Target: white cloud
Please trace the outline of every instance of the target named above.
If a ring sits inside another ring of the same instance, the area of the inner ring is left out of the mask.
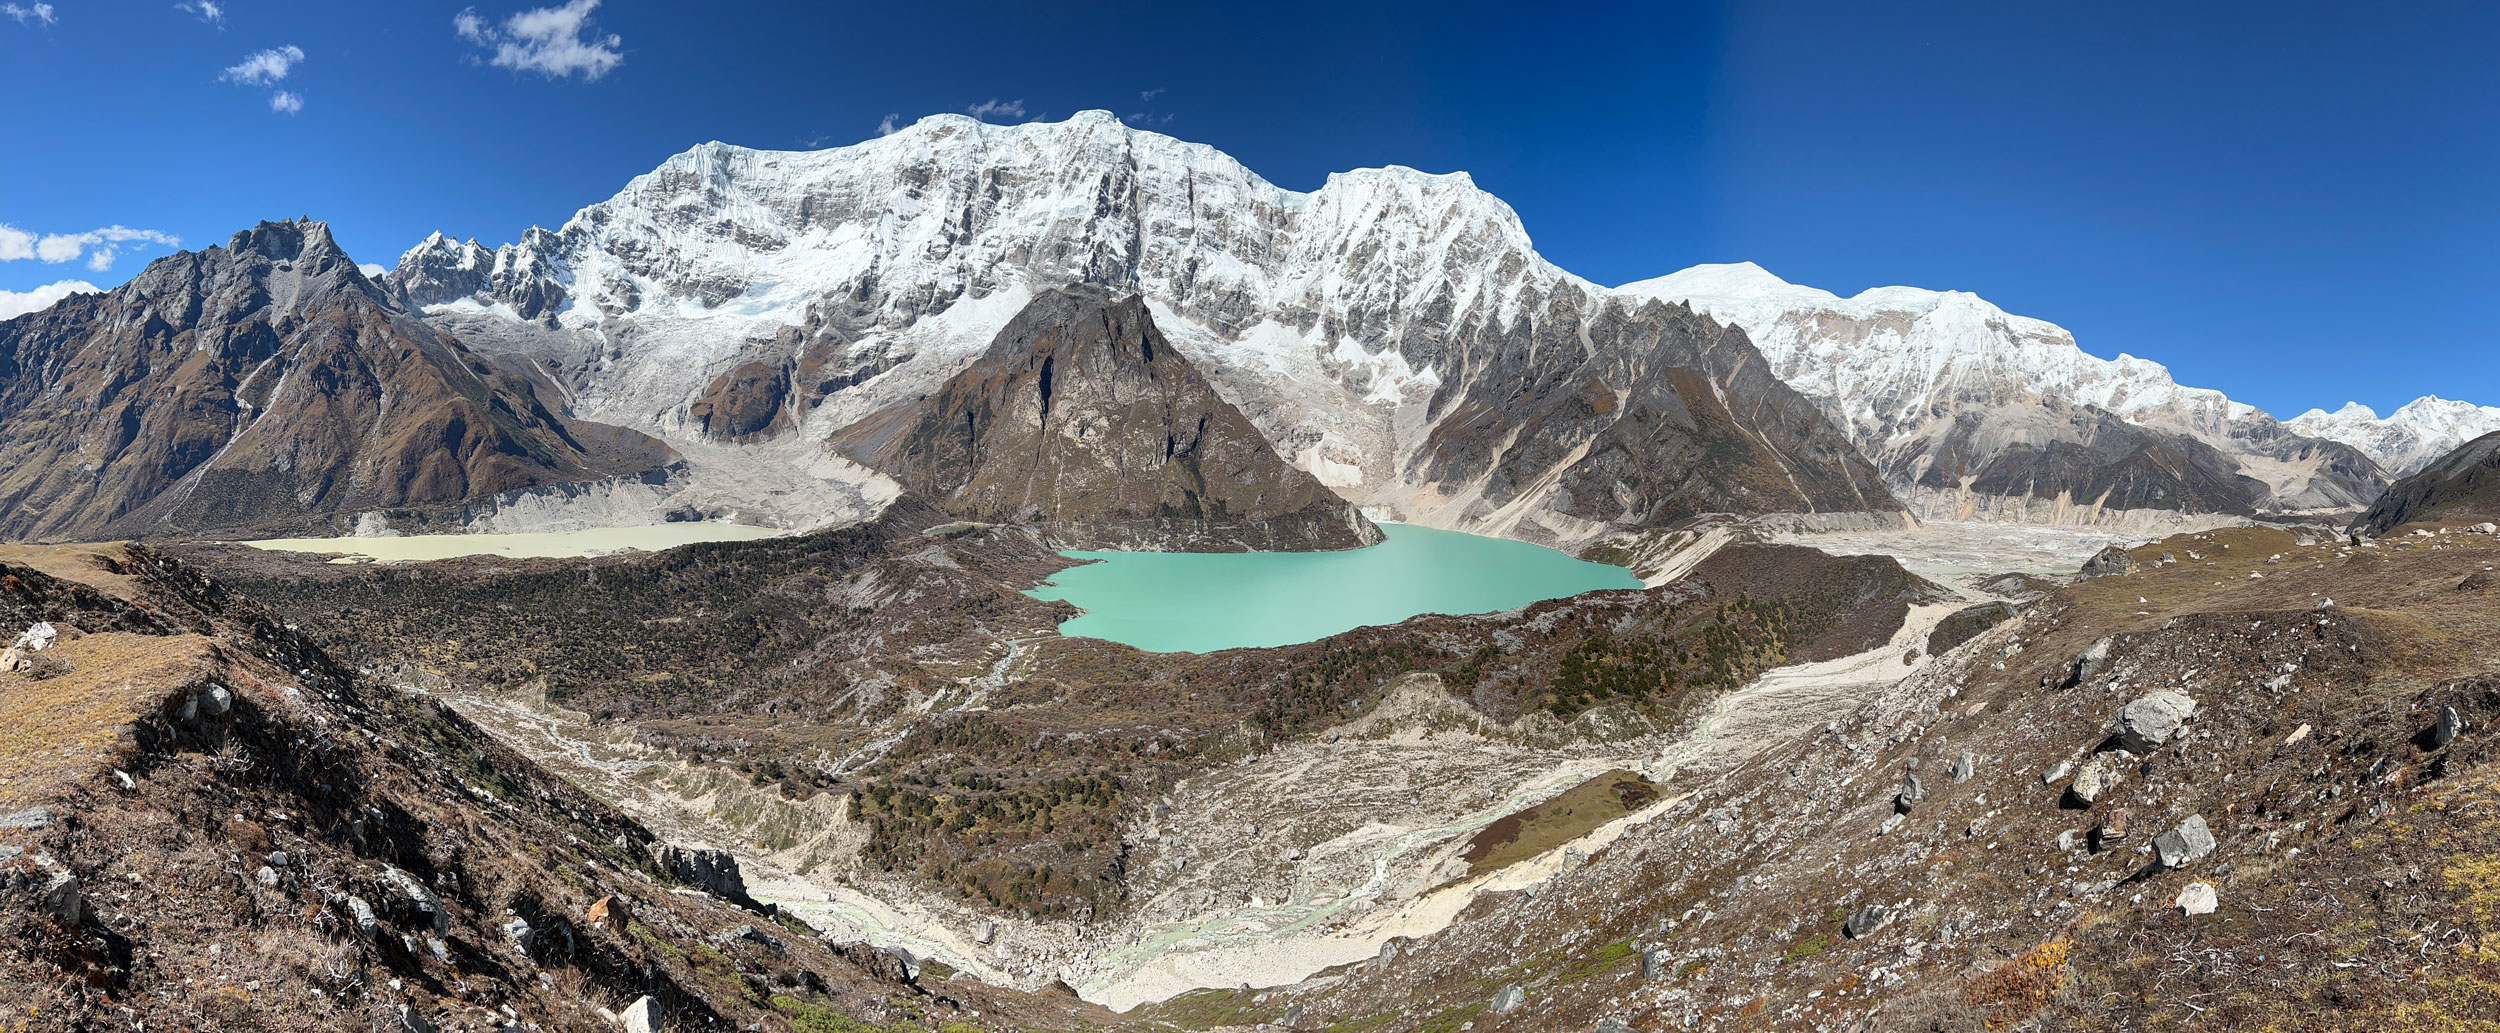
[[[900,117],[899,113],[888,113],[879,123],[876,130],[879,137],[890,135],[898,130]]]
[[[37,23],[49,26],[56,21],[55,9],[51,4],[38,2],[29,6],[21,6],[15,3],[0,4],[0,14],[5,14],[22,24]]]
[[[179,238],[156,231],[132,228],[116,225],[76,234],[49,234],[41,237],[0,223],[0,261],[35,259],[54,264],[66,263],[86,254],[88,268],[98,272],[109,270],[122,245],[137,243],[151,243],[178,248]]]
[[[291,115],[298,113],[303,107],[303,100],[300,94],[282,90],[271,95],[269,104],[272,111]]]
[[[573,0],[559,7],[533,8],[509,16],[500,27],[487,22],[471,8],[462,10],[452,19],[456,35],[472,44],[493,50],[490,65],[521,71],[533,71],[552,79],[578,74],[585,80],[597,80],[623,63],[620,36],[589,34],[591,13],[601,0]]]
[[[63,280],[22,292],[0,291],[0,321],[43,310],[71,295],[101,293],[102,289],[91,283],[81,280]]]
[[[358,265],[359,271],[368,278],[378,278],[389,271],[387,267],[377,263],[364,263]]]
[[[1163,87],[1154,88],[1140,92],[1141,101],[1146,101],[1150,102],[1163,93],[1168,91]]]
[[[294,66],[305,59],[305,53],[296,46],[286,45],[278,48],[262,50],[249,55],[240,63],[225,70],[219,78],[223,81],[246,85],[270,85],[286,78]]]
[[[1000,118],[1019,119],[1025,117],[1026,109],[1021,99],[1001,101],[995,97],[987,101],[970,106],[965,110],[974,117],[988,122],[995,116]]]
[[[191,14],[204,22],[216,26],[222,31],[225,13],[223,6],[211,0],[198,0],[198,2],[181,2],[174,5],[175,9]]]

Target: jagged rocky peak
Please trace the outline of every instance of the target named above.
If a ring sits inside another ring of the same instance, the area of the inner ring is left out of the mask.
[[[2350,401],[2332,414],[2315,408],[2287,422],[2298,433],[2345,442],[2370,455],[2393,474],[2410,475],[2469,440],[2500,430],[2500,408],[2424,395],[2382,419],[2371,407]]]
[[[184,532],[322,529],[364,510],[407,511],[412,517],[451,518],[469,504],[518,490],[639,474],[668,464],[667,449],[645,436],[570,420],[544,405],[527,379],[505,372],[395,305],[314,220],[260,223],[219,246],[160,258],[115,290],[0,325],[0,537],[54,539]]]
[[[844,429],[836,445],[956,515],[974,520],[1043,525],[1071,543],[1217,551],[1351,548],[1379,541],[1378,529],[1309,474],[1285,463],[1240,412],[1225,401],[1157,329],[1142,299],[1079,286],[1044,291],[1012,319],[981,358],[924,401],[906,404]]]

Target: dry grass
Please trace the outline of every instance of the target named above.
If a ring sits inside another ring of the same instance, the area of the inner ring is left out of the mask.
[[[122,728],[145,715],[173,687],[205,675],[215,664],[211,640],[198,635],[152,636],[127,633],[101,633],[64,641],[46,653],[73,664],[69,674],[36,682],[19,675],[0,675],[0,813],[45,800],[58,786],[91,773],[96,758],[120,742]]]
[[[137,598],[137,579],[118,572],[128,557],[120,542],[89,545],[44,545],[0,544],[0,563],[18,564],[67,581],[86,584],[115,598],[127,601]]]

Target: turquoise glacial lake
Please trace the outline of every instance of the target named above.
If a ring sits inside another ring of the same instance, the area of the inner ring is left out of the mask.
[[[1496,612],[1595,590],[1640,588],[1640,582],[1623,568],[1583,561],[1557,551],[1521,542],[1409,525],[1382,523],[1386,541],[1363,549],[1299,553],[1207,553],[1068,551],[1062,555],[1091,562],[1059,572],[1027,595],[1071,602],[1086,612],[1059,625],[1063,635],[1111,640],[1154,652],[1199,652],[1303,643],[1362,626],[1392,624],[1423,614],[1468,614]]]

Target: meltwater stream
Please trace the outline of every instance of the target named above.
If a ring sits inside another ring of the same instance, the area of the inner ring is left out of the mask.
[[[1154,652],[1199,652],[1303,643],[1362,626],[1392,624],[1423,614],[1466,614],[1496,612],[1594,590],[1640,588],[1641,583],[1623,568],[1588,562],[1536,545],[1419,526],[1383,523],[1386,541],[1367,548],[1331,552],[1255,553],[1065,552],[1071,558],[1095,561],[1061,571],[1028,595],[1074,603],[1086,613],[1059,626],[1064,635],[1112,640]]]

